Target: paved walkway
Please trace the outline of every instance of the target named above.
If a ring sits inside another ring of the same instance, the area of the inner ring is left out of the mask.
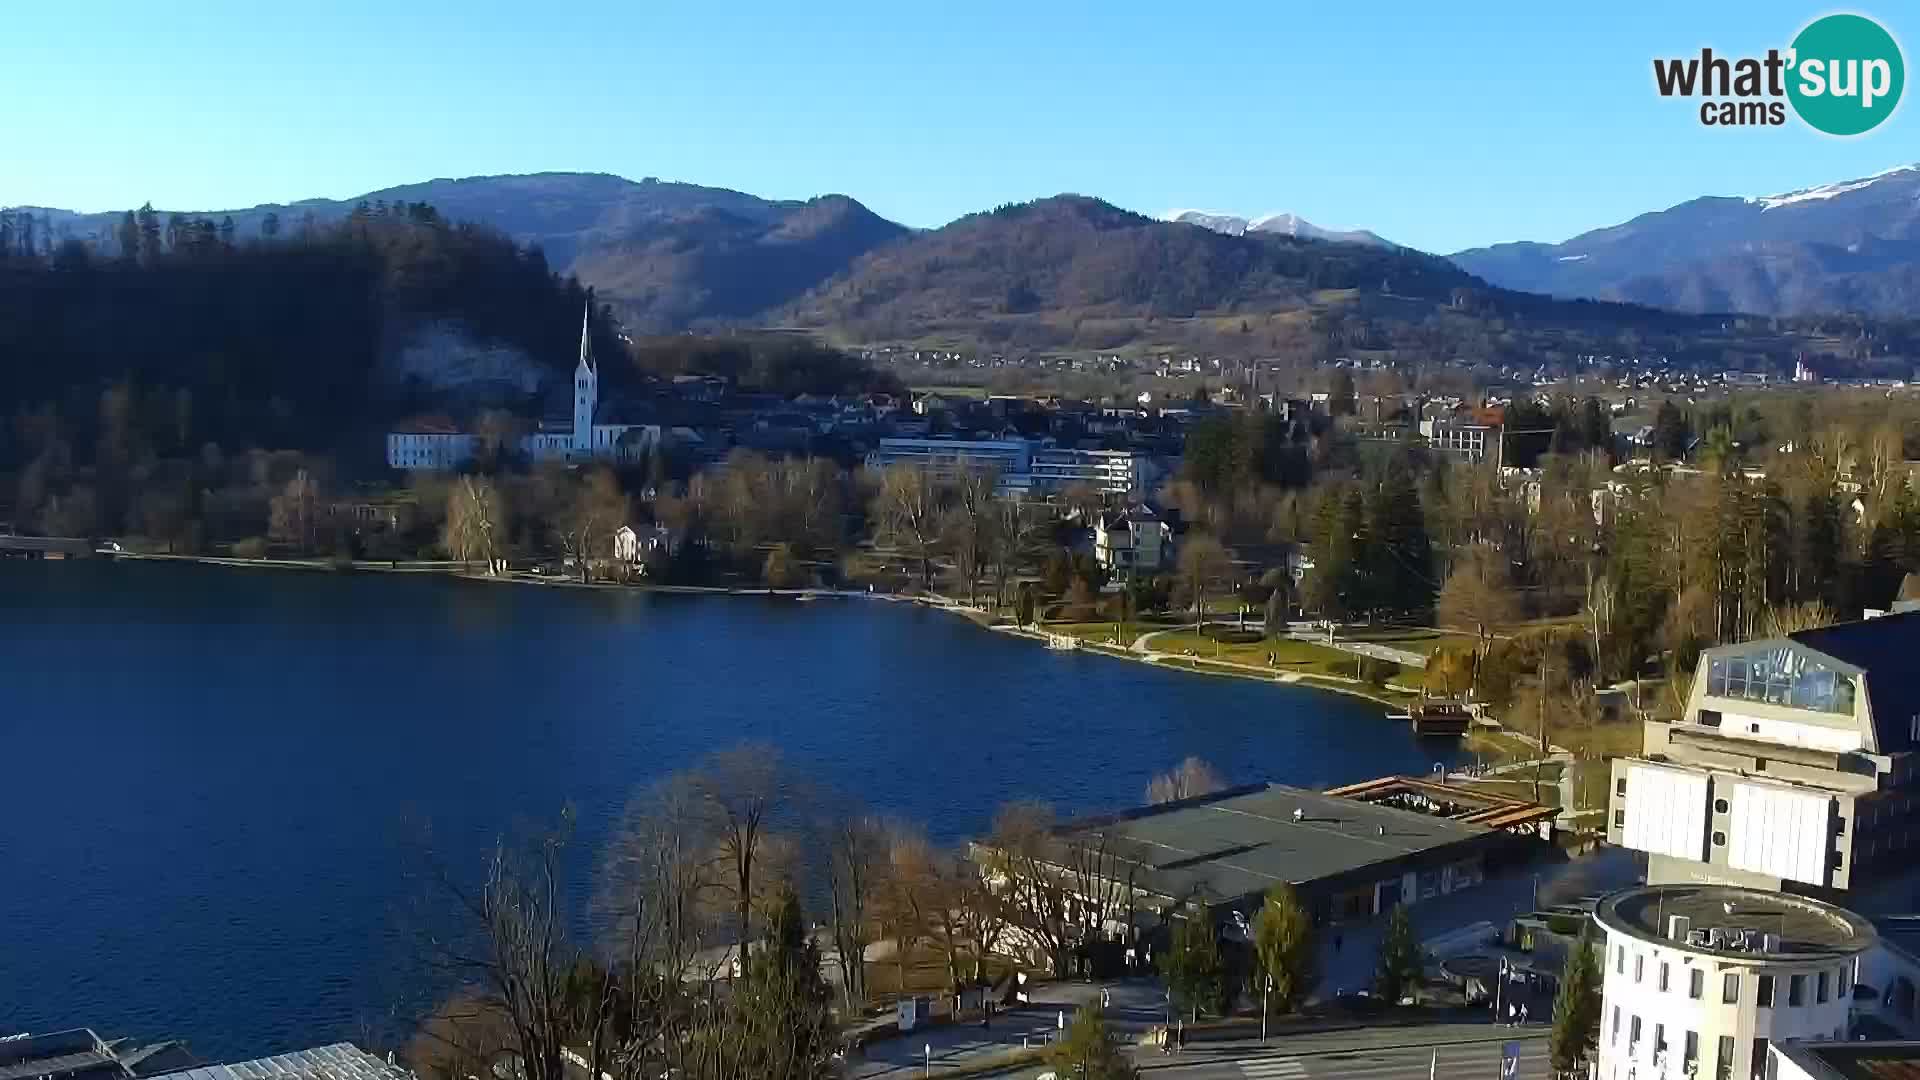
[[[1041,1046],[1053,1038],[1062,1022],[1069,1023],[1079,1008],[1099,1002],[1103,987],[1111,999],[1106,1015],[1117,1029],[1142,1029],[1163,1019],[1164,995],[1155,982],[1143,979],[1105,983],[1067,982],[1044,984],[1033,990],[1033,1004],[994,1016],[991,1028],[982,1028],[977,1021],[926,1028],[869,1044],[863,1056],[847,1063],[847,1077],[898,1080],[921,1077],[930,1057],[932,1076],[939,1076],[942,1071],[1020,1049],[1024,1045]]]
[[[1345,640],[1336,637],[1330,641],[1325,633],[1317,633],[1307,630],[1289,629],[1287,635],[1289,639],[1315,644],[1358,655],[1390,662],[1402,667],[1424,669],[1428,658],[1422,654],[1374,643]]]

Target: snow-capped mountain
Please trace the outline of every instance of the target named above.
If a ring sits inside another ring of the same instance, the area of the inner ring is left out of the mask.
[[[1231,235],[1250,233],[1270,233],[1333,242],[1360,244],[1391,248],[1400,247],[1370,231],[1361,229],[1347,230],[1320,227],[1292,213],[1276,213],[1250,218],[1232,214],[1192,209],[1176,209],[1163,215],[1164,220],[1196,225]]]
[[[1625,300],[1690,311],[1742,311],[1766,315],[1849,310],[1879,315],[1910,315],[1920,304],[1920,165],[1903,165],[1869,176],[1770,195],[1699,198],[1555,244],[1520,242],[1467,250],[1450,256],[1457,265],[1497,285],[1561,296]]]

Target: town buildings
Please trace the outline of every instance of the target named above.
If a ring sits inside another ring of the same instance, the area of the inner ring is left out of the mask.
[[[1130,577],[1136,574],[1153,574],[1165,570],[1173,563],[1174,533],[1171,523],[1152,507],[1141,502],[1095,516],[1092,532],[1094,557],[1100,567],[1115,576]]]
[[[964,473],[994,471],[1001,493],[1029,497],[1047,497],[1081,485],[1101,494],[1143,496],[1149,493],[1161,474],[1146,454],[1125,451],[1064,448],[1025,438],[968,439],[883,437],[866,459],[868,468],[881,469],[896,465],[911,465],[948,480]]]
[[[1076,821],[1057,830],[1047,861],[1077,883],[1124,876],[1130,911],[1107,911],[1109,924],[1154,923],[1171,911],[1204,912],[1218,922],[1251,920],[1274,884],[1291,883],[1320,923],[1359,921],[1473,887],[1505,866],[1526,862],[1544,848],[1543,823],[1553,816],[1551,808],[1449,790],[1436,799],[1433,785],[1397,776],[1329,794],[1275,784],[1251,784],[1202,796]]]
[[[1920,612],[1909,612],[1708,649],[1698,662],[1685,712],[1676,723],[1646,722],[1643,755],[1612,761],[1608,840],[1647,853],[1649,883],[1715,883],[1839,898],[1862,911],[1914,911],[1914,863],[1920,856],[1920,681],[1912,670],[1920,654]]]
[[[1876,943],[1873,925],[1849,911],[1805,897],[1728,886],[1654,885],[1615,893],[1600,900],[1593,917],[1604,934],[1602,1012],[1594,1077],[1598,1080],[1633,1080],[1637,1077],[1709,1077],[1730,1080],[1764,1076],[1771,1046],[1790,1040],[1847,1038],[1858,958]]]
[[[583,313],[578,359],[570,387],[570,413],[564,418],[542,419],[537,430],[518,438],[514,448],[534,462],[637,461],[661,442],[661,427],[656,424],[624,422],[601,402],[599,369],[593,355],[587,314]],[[405,470],[449,470],[464,466],[475,458],[483,442],[478,434],[462,430],[447,417],[425,417],[406,422],[387,435],[386,460],[388,467]]]

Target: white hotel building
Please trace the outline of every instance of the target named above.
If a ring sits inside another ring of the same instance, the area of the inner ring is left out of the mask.
[[[1632,889],[1603,898],[1593,916],[1604,933],[1602,1013],[1594,1080],[1645,1080],[1693,1077],[1703,1080],[1757,1080],[1766,1077],[1770,1046],[1788,1041],[1847,1039],[1858,960],[1877,940],[1872,924],[1849,911],[1805,897],[1725,886],[1662,885]]]
[[[1145,497],[1157,483],[1160,473],[1149,456],[1128,451],[1066,449],[1020,438],[973,440],[934,438],[883,438],[866,459],[867,467],[878,470],[896,464],[916,465],[946,479],[967,472],[996,471],[1002,494],[1043,497],[1081,484],[1103,494]]]
[[[1700,657],[1684,716],[1672,723],[1648,722],[1642,756],[1612,761],[1608,842],[1647,853],[1649,883],[1713,883],[1801,893],[1844,902],[1858,912],[1913,911],[1920,896],[1920,812],[1920,612],[1910,612],[1710,649]]]

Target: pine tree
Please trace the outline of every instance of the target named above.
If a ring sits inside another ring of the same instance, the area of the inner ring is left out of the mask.
[[[1397,460],[1390,463],[1367,499],[1365,507],[1370,607],[1399,613],[1416,614],[1432,610],[1434,598],[1432,547],[1426,528],[1418,490],[1408,469]]]
[[[1602,1014],[1601,975],[1595,953],[1591,924],[1583,927],[1580,937],[1567,958],[1554,1006],[1550,1039],[1550,1060],[1556,1074],[1571,1074],[1590,1054],[1597,1043]]]
[[[1376,995],[1389,1004],[1397,1004],[1410,993],[1416,992],[1423,974],[1423,959],[1415,938],[1406,906],[1402,904],[1395,906],[1388,919],[1381,942],[1375,979]]]
[[[832,1076],[835,1042],[829,1015],[830,992],[821,976],[818,950],[809,938],[798,898],[790,886],[782,886],[772,903],[764,946],[749,958],[735,1004],[742,1050],[742,1075],[793,1080]]]

